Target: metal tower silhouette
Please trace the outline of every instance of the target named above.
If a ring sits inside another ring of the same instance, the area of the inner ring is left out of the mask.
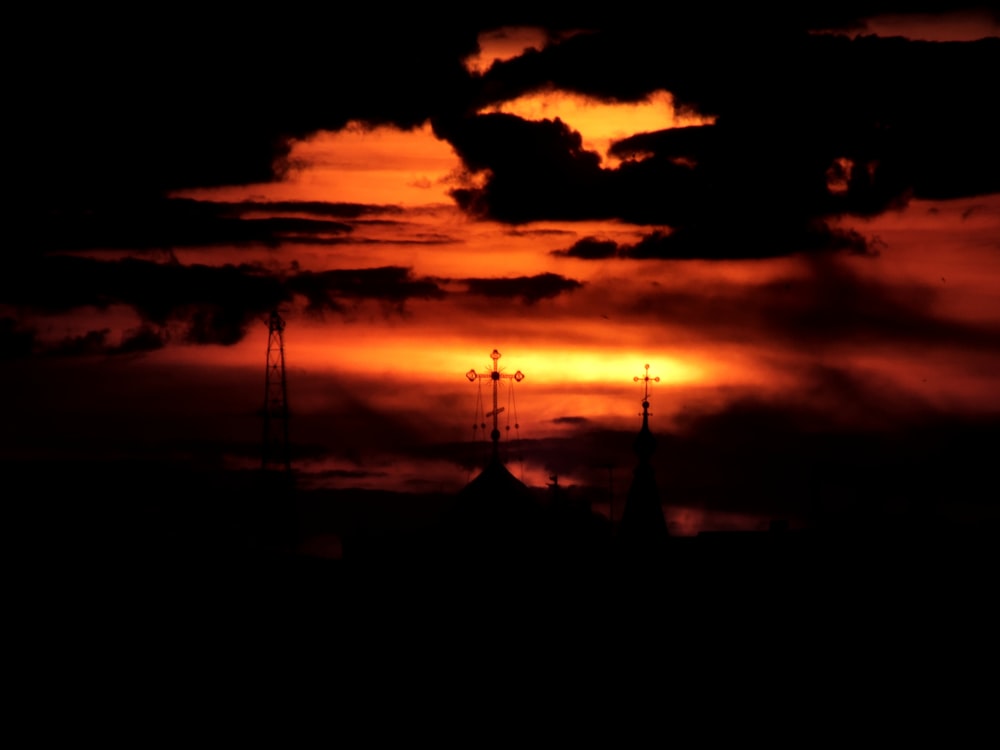
[[[497,461],[499,454],[499,444],[500,432],[498,426],[498,415],[505,407],[498,407],[498,387],[501,379],[512,379],[516,382],[520,382],[525,376],[519,369],[513,374],[502,373],[498,366],[498,361],[501,355],[495,348],[490,355],[493,362],[492,369],[482,373],[478,373],[472,368],[465,376],[472,382],[481,379],[489,378],[492,382],[492,389],[493,409],[485,416],[493,416],[493,428],[491,432],[492,448],[492,458]]]
[[[263,438],[262,469],[290,473],[291,469],[288,439],[288,409],[285,370],[283,333],[286,323],[275,309],[270,315],[268,321],[269,332],[265,378],[265,399],[263,411]]]

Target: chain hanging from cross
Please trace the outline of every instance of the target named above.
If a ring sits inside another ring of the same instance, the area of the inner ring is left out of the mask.
[[[498,361],[501,355],[495,348],[490,355],[493,362],[492,369],[482,373],[478,373],[473,369],[466,373],[466,377],[472,382],[489,378],[492,382],[493,409],[485,416],[493,416],[493,429],[491,433],[491,438],[495,455],[497,453],[500,434],[498,426],[498,416],[504,407],[498,407],[498,385],[502,379],[512,379],[518,383],[526,376],[519,370],[512,374],[501,372],[498,366]]]
[[[639,382],[640,380],[644,382],[644,393],[642,401],[643,411],[643,416],[648,416],[649,398],[649,386],[650,382],[660,382],[660,377],[655,377],[651,378],[648,373],[650,365],[645,363],[645,375],[641,378],[638,376],[634,377],[634,382]]]

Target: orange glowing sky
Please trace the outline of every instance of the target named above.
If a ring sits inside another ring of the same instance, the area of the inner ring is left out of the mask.
[[[504,222],[463,210],[453,196],[488,186],[492,174],[472,168],[429,121],[406,127],[375,116],[290,136],[269,180],[172,187],[166,195],[198,206],[253,205],[239,221],[288,219],[276,240],[133,247],[115,242],[53,253],[107,262],[125,259],[151,261],[164,268],[250,269],[276,277],[404,269],[398,281],[430,292],[345,297],[327,309],[311,308],[302,290],[283,308],[285,352],[294,440],[316,449],[296,466],[308,483],[337,487],[348,481],[369,489],[459,488],[471,470],[444,455],[409,450],[422,442],[467,443],[476,421],[478,383],[470,384],[464,373],[489,368],[492,349],[501,351],[500,367],[526,374],[514,388],[517,405],[504,413],[525,441],[569,440],[576,430],[630,434],[638,428],[644,366],[649,364],[652,425],[662,435],[678,434],[728,409],[796,403],[825,425],[907,425],[903,413],[1000,416],[1000,352],[994,346],[1000,320],[1000,194],[904,198],[886,210],[846,212],[828,221],[833,228],[853,232],[877,253],[727,253],[715,258],[587,257],[567,250],[588,242],[626,249],[671,226],[592,217]],[[129,387],[147,381],[157,385],[128,404],[152,408],[166,425],[134,427],[133,443],[144,444],[182,434],[187,405],[175,410],[165,404],[201,381],[210,395],[191,400],[190,411],[208,410],[206,435],[246,445],[254,442],[267,333],[263,318],[244,335],[225,342],[191,343],[177,320],[164,323],[166,345],[109,365]],[[474,115],[503,114],[529,124],[559,121],[608,174],[653,163],[643,148],[612,153],[615,141],[701,131],[733,125],[714,113],[681,103],[682,95],[659,87],[640,97],[600,97],[546,83],[481,106]],[[37,342],[47,348],[93,340],[125,342],[160,310],[102,299],[55,305],[31,319]],[[535,55],[588,31],[506,26],[484,32],[461,66],[479,80],[504,73],[500,64]],[[937,43],[997,36],[996,18],[977,14],[871,18],[854,36],[898,34]],[[542,487],[557,470],[564,485],[602,484],[604,470],[587,457],[556,467],[553,458],[524,452],[516,471],[529,484]],[[718,194],[754,188],[772,156],[763,148],[748,153]],[[679,529],[727,525],[725,512],[680,505],[670,511]],[[759,98],[743,91],[740,101],[760,106],[744,120],[781,126],[782,112],[761,80]],[[55,447],[46,424],[31,424],[16,449],[25,455]],[[748,213],[716,220],[745,224],[747,247],[773,241]],[[829,194],[847,193],[846,160],[830,155]],[[314,207],[341,204],[366,207],[358,216],[333,215],[319,230]],[[628,442],[613,448],[622,483],[630,460]],[[102,384],[102,367],[87,359],[78,376]],[[728,515],[736,526],[755,523],[752,512]],[[232,452],[224,461],[249,467],[255,459]],[[0,300],[0,312],[17,317],[17,303]],[[63,407],[81,410],[67,386]]]
[[[472,303],[410,301],[398,317],[372,306],[360,308],[349,320],[316,320],[291,312],[286,336],[289,365],[370,384],[381,409],[405,414],[422,392],[451,400],[455,411],[436,416],[459,439],[466,431],[476,395],[461,376],[470,367],[487,368],[492,347],[502,351],[501,364],[527,373],[517,393],[521,436],[541,437],[561,432],[551,421],[569,413],[625,429],[635,425],[640,394],[633,381],[646,363],[660,380],[653,388],[657,425],[670,426],[672,415],[685,410],[687,393],[708,394],[733,389],[778,394],[793,387],[808,366],[850,363],[876,379],[943,407],[970,411],[1000,409],[990,353],[979,362],[953,357],[945,343],[936,352],[846,340],[824,350],[803,351],[749,328],[703,332],[679,310],[677,318],[652,320],[640,301],[653,289],[658,296],[699,290],[706,303],[736,314],[755,287],[807,279],[817,272],[806,259],[793,258],[753,261],[584,261],[550,254],[586,236],[633,243],[650,229],[618,222],[536,222],[515,228],[467,217],[450,203],[446,189],[476,176],[464,173],[459,158],[425,126],[410,132],[352,125],[340,132],[318,134],[293,145],[289,162],[296,166],[279,182],[231,188],[185,190],[177,196],[218,201],[303,201],[356,202],[406,207],[405,217],[386,215],[391,224],[372,223],[343,245],[294,248],[297,264],[315,270],[403,265],[417,277],[507,277],[555,272],[583,283],[572,295],[527,306],[515,299]],[[867,220],[852,219],[849,226],[885,244],[879,258],[846,258],[833,263],[845,277],[876,286],[913,285],[928,288],[929,313],[968,323],[1000,320],[1000,262],[996,253],[1000,224],[1000,200],[995,197],[949,202],[914,201],[904,209]],[[679,117],[665,91],[641,105],[616,105],[550,91],[498,107],[529,119],[560,117],[602,154],[612,138],[711,120],[690,114]],[[259,363],[263,333],[216,354],[228,362]],[[398,467],[381,482],[427,471],[428,466]],[[527,479],[543,483],[547,469],[529,466]],[[197,250],[176,253],[181,261],[205,258]],[[190,362],[204,361],[204,351],[190,351]]]

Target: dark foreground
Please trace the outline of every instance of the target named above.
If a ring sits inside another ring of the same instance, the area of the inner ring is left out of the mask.
[[[269,693],[307,684],[336,685],[343,699],[367,705],[423,700],[432,694],[463,703],[475,695],[510,690],[535,702],[572,694],[601,704],[607,693],[667,684],[709,701],[737,689],[741,700],[762,699],[758,679],[777,681],[783,701],[846,681],[871,698],[878,694],[941,689],[970,673],[988,674],[997,664],[997,529],[987,524],[916,524],[712,534],[666,540],[648,550],[622,544],[611,527],[588,521],[567,534],[550,527],[534,537],[465,535],[411,518],[379,533],[368,523],[364,534],[344,535],[341,554],[321,554],[305,540],[302,509],[290,519],[279,493],[267,493],[257,505],[247,505],[248,495],[205,486],[187,496],[150,494],[71,492],[73,482],[59,480],[66,495],[23,495],[9,510],[8,644],[21,661],[17,682],[33,690],[90,693],[96,678],[114,687],[114,701],[134,708],[178,687],[204,698],[220,691]]]

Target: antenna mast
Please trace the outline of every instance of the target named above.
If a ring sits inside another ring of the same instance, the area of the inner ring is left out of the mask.
[[[263,412],[263,442],[262,469],[290,473],[291,469],[288,441],[288,412],[284,354],[283,333],[286,323],[275,309],[268,319],[269,332],[265,378],[265,400]]]

